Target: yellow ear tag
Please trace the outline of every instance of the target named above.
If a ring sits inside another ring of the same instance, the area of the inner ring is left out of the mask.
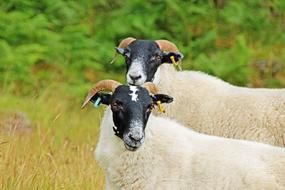
[[[174,56],[170,56],[170,58],[174,66],[178,66],[179,70],[182,71],[182,69],[180,65],[176,62]]]
[[[174,55],[170,56],[170,58],[172,62],[176,67],[178,64],[175,60],[174,56],[172,56]]]
[[[160,112],[163,113],[165,113],[165,109],[163,107],[161,103],[161,101],[158,101],[156,102]]]

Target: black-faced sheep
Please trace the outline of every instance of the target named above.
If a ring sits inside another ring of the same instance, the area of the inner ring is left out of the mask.
[[[166,40],[137,40],[133,38],[127,38],[121,42],[117,48],[117,52],[124,55],[127,68],[127,72],[126,77],[129,84],[134,85],[140,85],[146,82],[152,81],[158,86],[159,90],[174,97],[175,102],[166,106],[166,116],[176,120],[186,126],[190,127],[196,131],[208,134],[230,138],[250,140],[262,142],[278,146],[285,146],[285,89],[257,89],[234,86],[217,78],[201,72],[193,71],[176,71],[172,64],[171,57],[178,61],[183,57],[176,46],[172,43]]]
[[[151,95],[145,88],[132,86],[121,85],[117,82],[108,80],[99,82],[90,91],[83,105],[83,108],[90,101],[98,103],[98,97],[101,103],[109,105],[105,112],[101,125],[99,141],[96,148],[96,157],[105,173],[106,179],[106,189],[110,190],[125,189],[139,189],[143,190],[156,189],[171,190],[186,189],[205,190],[209,189],[214,190],[226,189],[230,190],[245,189],[249,190],[270,189],[285,189],[285,149],[255,142],[236,140],[199,134],[167,118],[153,116],[150,114],[153,107],[159,101],[166,103],[170,103],[173,99],[166,95],[159,94]],[[106,89],[112,90],[113,94],[107,94],[98,91]]]

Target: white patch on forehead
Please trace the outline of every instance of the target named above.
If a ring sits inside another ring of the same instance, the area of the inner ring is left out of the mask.
[[[139,90],[138,89],[136,86],[129,86],[130,90],[132,93],[128,95],[132,96],[131,97],[131,100],[136,102],[138,99],[138,94],[135,93]]]

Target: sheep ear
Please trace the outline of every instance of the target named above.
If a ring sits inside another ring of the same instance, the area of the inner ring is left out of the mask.
[[[95,105],[93,106],[98,107],[101,103],[107,105],[111,104],[110,103],[110,102],[112,95],[107,93],[97,92],[99,93],[97,93],[89,100]]]
[[[160,101],[162,103],[171,103],[173,101],[173,97],[169,96],[165,94],[156,94],[152,96],[152,98],[154,102],[154,104],[157,104],[157,101]]]
[[[167,52],[163,53],[162,59],[162,63],[173,63],[173,61],[171,59],[172,55],[174,58],[175,62],[178,62],[184,58],[182,57],[184,57],[182,53],[178,52]]]
[[[130,53],[128,48],[126,48],[116,47],[116,49],[117,53],[118,53],[125,56],[130,57]]]
[[[118,53],[122,55],[124,55],[125,51],[125,49],[120,47],[117,47],[115,48],[117,52]]]

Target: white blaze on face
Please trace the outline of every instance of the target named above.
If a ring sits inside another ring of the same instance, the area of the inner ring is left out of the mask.
[[[139,147],[144,141],[144,137],[143,124],[142,122],[137,120],[133,120],[132,122],[131,120],[129,132],[123,135],[124,141],[127,145],[130,145],[134,147]]]
[[[128,135],[132,134],[131,135],[132,137],[137,140],[140,139],[142,139],[143,135],[143,123],[141,121],[135,120],[133,121],[131,121],[131,125],[130,125],[131,127]]]
[[[146,81],[147,77],[144,71],[143,62],[143,60],[139,59],[135,59],[131,64],[131,65],[127,73],[127,80],[128,84],[137,85],[141,85]],[[130,77],[139,77],[138,79],[134,80]]]
[[[136,86],[129,86],[130,90],[132,93],[128,94],[131,96],[131,100],[136,102],[138,99],[138,94],[135,93],[139,90],[138,89]]]

